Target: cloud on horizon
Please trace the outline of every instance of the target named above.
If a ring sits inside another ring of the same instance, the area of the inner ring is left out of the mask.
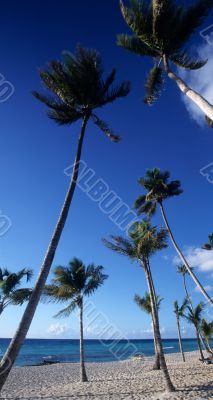
[[[48,329],[47,332],[52,335],[57,336],[63,335],[65,333],[69,331],[69,329],[67,325],[68,324],[64,324],[56,323],[55,324],[51,324]]]
[[[190,87],[195,90],[205,98],[211,103],[213,103],[213,81],[212,77],[213,65],[213,48],[210,44],[206,44],[197,49],[198,58],[199,57],[202,59],[208,59],[207,63],[204,67],[199,70],[195,71],[188,71],[183,69],[179,69],[179,73],[181,77],[185,80]],[[196,121],[201,127],[206,126],[206,124],[203,112],[185,95],[180,95],[192,119]]]

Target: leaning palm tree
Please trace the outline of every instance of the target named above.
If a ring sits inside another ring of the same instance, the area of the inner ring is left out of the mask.
[[[176,316],[178,332],[179,344],[180,350],[182,357],[184,363],[185,361],[185,357],[182,344],[182,340],[180,326],[180,318],[184,316],[184,313],[186,308],[188,304],[188,299],[186,298],[183,302],[181,306],[179,306],[178,301],[175,301],[174,304],[174,312]]]
[[[202,320],[202,314],[205,306],[203,302],[201,302],[192,310],[190,306],[187,306],[188,311],[188,315],[184,314],[183,315],[187,320],[190,324],[194,325],[196,333],[197,343],[198,341],[198,346],[202,362],[204,359],[204,357],[201,345],[200,336],[199,334],[201,322]]]
[[[150,105],[159,98],[163,86],[165,82],[164,75],[167,76],[175,82],[180,90],[198,106],[208,118],[208,121],[213,121],[213,105],[186,84],[171,68],[171,64],[189,70],[196,70],[201,68],[205,65],[207,61],[192,57],[186,46],[195,30],[203,23],[204,19],[210,12],[213,6],[212,0],[198,0],[195,4],[188,7],[178,4],[173,0],[154,0],[148,1],[134,0],[130,0],[130,7],[126,7],[122,0],[120,0],[120,4],[121,12],[127,24],[133,32],[133,35],[119,34],[117,40],[118,45],[140,56],[147,56],[153,59],[153,65],[147,78],[145,102]]]
[[[141,295],[135,294],[134,299],[135,303],[138,305],[141,310],[148,314],[152,316],[152,311],[150,294],[147,291],[144,296],[144,297],[139,296]],[[155,353],[155,363],[153,367],[154,370],[159,370],[160,368],[160,364],[159,355],[157,350],[157,346],[156,333],[153,328],[154,343]],[[160,305],[163,299],[158,296],[156,296],[156,304],[158,312],[160,308]],[[154,327],[153,319],[152,317],[152,323]]]
[[[213,250],[213,233],[208,236],[209,242],[205,244],[204,243],[203,249],[208,250],[208,251]]]
[[[32,292],[31,288],[19,288],[24,277],[26,277],[27,283],[31,279],[32,275],[32,270],[26,268],[21,270],[17,272],[11,272],[5,268],[4,269],[0,268],[0,316],[6,308],[11,305],[22,305],[26,301],[28,301]]]
[[[124,82],[115,86],[113,85],[116,73],[115,68],[105,80],[103,76],[103,68],[100,56],[94,51],[78,47],[75,55],[65,52],[63,62],[51,62],[49,68],[40,72],[41,80],[52,95],[52,96],[45,95],[34,92],[35,97],[44,103],[48,108],[48,116],[58,124],[68,126],[78,121],[82,121],[73,170],[68,190],[57,222],[38,276],[38,279],[29,302],[19,326],[0,365],[0,391],[4,384],[29,329],[38,304],[52,264],[59,241],[67,219],[69,210],[75,190],[78,177],[83,143],[85,133],[89,120],[92,120],[99,129],[112,141],[117,142],[120,138],[114,134],[106,123],[96,115],[96,109],[101,108],[114,101],[118,98],[126,96],[129,92],[129,82]],[[7,359],[11,359],[11,365],[8,367]]]
[[[67,303],[69,304],[54,317],[69,317],[72,312],[77,308],[79,309],[80,313],[80,373],[81,381],[84,382],[88,381],[85,367],[84,354],[83,324],[84,298],[91,295],[95,291],[102,285],[107,277],[107,275],[103,274],[103,267],[91,264],[86,267],[81,260],[74,258],[67,267],[59,266],[54,269],[54,277],[51,284],[46,286],[44,290],[44,296],[48,298],[50,301],[60,303]]]
[[[172,197],[180,195],[182,192],[180,181],[176,180],[169,182],[170,174],[168,171],[160,171],[157,167],[152,170],[147,170],[145,177],[139,179],[139,184],[145,189],[147,193],[139,196],[135,203],[135,207],[138,211],[139,215],[144,213],[149,216],[153,216],[156,212],[158,206],[160,207],[161,213],[166,227],[168,231],[173,245],[179,256],[186,268],[192,278],[209,303],[213,305],[213,301],[208,294],[195,275],[193,271],[176,242],[168,222],[165,212],[164,205],[164,201]]]
[[[210,341],[213,337],[213,324],[212,322],[208,323],[204,318],[201,323],[201,332],[203,337],[204,337],[208,350],[208,352],[212,354],[213,356],[213,350],[210,344]]]
[[[165,359],[161,337],[158,312],[156,298],[157,298],[153,281],[150,263],[150,258],[159,251],[167,247],[167,234],[166,230],[162,228],[158,231],[156,227],[152,226],[150,222],[143,220],[145,221],[135,223],[129,235],[129,240],[120,236],[111,236],[111,241],[104,239],[104,243],[107,247],[115,252],[128,257],[130,260],[139,262],[144,271],[150,296],[153,322],[153,328],[155,333],[157,350],[160,362],[160,366],[164,375],[165,382],[167,390],[171,392],[175,390],[170,378]]]

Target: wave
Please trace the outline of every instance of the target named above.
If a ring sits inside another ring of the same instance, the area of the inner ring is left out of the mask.
[[[171,347],[163,347],[164,350],[168,349],[172,349],[176,347],[172,346],[169,346]]]

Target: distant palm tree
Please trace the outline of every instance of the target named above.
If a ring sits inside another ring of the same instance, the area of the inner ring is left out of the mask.
[[[156,345],[162,371],[164,375],[165,383],[168,391],[174,391],[175,389],[171,381],[167,367],[164,354],[160,330],[158,311],[156,301],[156,295],[150,264],[150,257],[167,246],[166,240],[167,238],[167,234],[166,230],[162,228],[158,231],[156,227],[152,226],[148,221],[145,220],[140,223],[135,223],[129,235],[129,240],[120,236],[111,236],[111,241],[104,239],[104,244],[110,249],[129,258],[130,260],[139,262],[144,271],[147,282],[151,303],[153,322],[153,327],[156,338]]]
[[[213,250],[213,233],[208,236],[209,242],[205,244],[204,243],[203,249],[211,251],[209,250]]]
[[[142,310],[148,314],[152,316],[152,311],[150,294],[147,291],[144,296],[145,297],[142,297],[137,294],[134,296],[134,300],[135,302],[139,307]],[[153,369],[155,370],[159,370],[160,368],[160,363],[159,356],[157,348],[157,342],[156,333],[154,329],[154,328],[153,329],[154,342],[155,352],[155,363]],[[158,312],[160,308],[160,305],[163,299],[158,296],[156,296],[156,302]],[[152,319],[153,327],[154,327],[154,322],[152,317]]]
[[[189,273],[185,265],[183,264],[184,265],[179,265],[177,268],[177,272],[182,275],[183,279],[183,284],[186,297],[186,299],[188,300],[188,304],[193,314],[194,310],[194,309],[191,297],[188,290],[186,282],[186,277]],[[198,332],[200,339],[201,342],[204,348],[208,351],[208,348],[205,341],[203,340],[202,333],[200,329],[200,327],[198,327]],[[191,270],[193,270],[192,266],[191,268],[190,266]]]
[[[22,305],[26,301],[28,301],[32,292],[31,288],[19,288],[22,280],[25,276],[27,283],[31,279],[32,275],[32,270],[28,269],[23,269],[15,273],[10,271],[4,267],[4,269],[0,268],[0,316],[6,308],[10,305]]]
[[[204,338],[207,345],[208,350],[213,356],[213,350],[210,344],[210,341],[213,337],[213,322],[209,322],[209,324],[204,318],[201,323],[201,331],[202,335]]]
[[[188,312],[187,316],[186,314],[182,315],[187,319],[189,323],[194,325],[196,333],[197,340],[201,358],[202,362],[204,359],[204,357],[201,345],[200,337],[199,335],[200,327],[202,319],[202,315],[204,308],[205,307],[203,302],[201,302],[192,310],[190,306],[187,306]]]
[[[118,45],[140,56],[147,56],[153,59],[154,64],[147,78],[145,103],[150,105],[159,98],[164,82],[164,75],[166,75],[176,83],[179,89],[199,107],[208,118],[209,124],[213,119],[213,106],[204,98],[198,93],[192,89],[178,76],[171,69],[171,64],[189,70],[201,69],[208,60],[194,59],[185,47],[195,30],[203,23],[204,19],[210,12],[213,5],[212,0],[198,0],[195,4],[188,7],[178,4],[173,0],[153,0],[148,2],[139,0],[131,0],[129,8],[124,5],[122,0],[120,0],[120,6],[122,14],[127,24],[133,32],[133,35],[119,34],[117,40]]]
[[[55,317],[69,317],[72,312],[78,307],[80,311],[80,371],[81,381],[83,382],[88,381],[85,367],[84,354],[83,324],[84,298],[93,294],[104,282],[108,275],[103,274],[103,267],[91,264],[86,267],[81,260],[74,258],[67,267],[59,266],[54,269],[54,279],[52,280],[52,284],[46,286],[44,292],[44,296],[49,298],[50,301],[59,303],[68,303],[68,306],[60,311]]]
[[[138,211],[139,215],[143,213],[149,216],[149,217],[154,215],[159,205],[161,212],[166,227],[168,231],[173,245],[179,256],[193,280],[200,289],[200,290],[208,301],[213,305],[213,301],[208,294],[193,272],[186,259],[180,249],[174,237],[170,227],[165,213],[164,206],[164,201],[172,197],[180,195],[182,192],[180,181],[176,180],[169,182],[170,174],[168,171],[160,171],[157,167],[152,170],[147,170],[145,177],[139,179],[139,183],[147,192],[146,194],[139,196],[135,203],[135,207]]]
[[[120,138],[114,134],[106,123],[96,115],[95,110],[115,101],[118,98],[126,96],[129,92],[129,82],[124,82],[113,87],[115,79],[116,72],[114,68],[108,77],[104,80],[102,62],[100,57],[96,51],[86,49],[78,47],[75,55],[68,53],[64,53],[64,58],[63,62],[51,62],[49,68],[40,72],[41,79],[45,86],[52,94],[52,96],[47,96],[34,92],[35,97],[44,103],[49,108],[48,116],[60,125],[70,125],[79,120],[83,121],[82,122],[74,165],[69,187],[63,205],[38,276],[37,282],[19,326],[0,365],[0,390],[1,390],[13,365],[30,326],[38,304],[52,264],[58,244],[66,222],[75,190],[79,172],[83,141],[88,121],[92,120],[103,133],[112,141],[117,142]],[[8,366],[8,359],[12,360],[9,368]]]
[[[185,299],[180,307],[177,300],[176,302],[175,300],[174,305],[174,312],[176,316],[177,322],[178,333],[179,343],[180,350],[182,357],[184,363],[185,361],[185,357],[183,349],[182,342],[180,326],[180,318],[184,316],[184,313],[186,308],[188,304],[188,299]]]

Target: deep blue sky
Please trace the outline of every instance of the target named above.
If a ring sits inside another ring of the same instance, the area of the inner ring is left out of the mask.
[[[155,166],[170,170],[173,178],[181,180],[185,192],[179,198],[170,200],[165,206],[176,237],[183,248],[190,246],[200,247],[212,230],[212,203],[213,187],[198,171],[212,160],[213,132],[208,128],[202,128],[191,120],[179,93],[173,82],[168,82],[162,97],[153,107],[148,108],[143,104],[144,80],[150,65],[150,60],[137,58],[116,46],[116,34],[129,31],[120,14],[117,0],[69,1],[65,0],[25,1],[8,0],[1,6],[1,73],[15,86],[15,93],[7,102],[0,104],[1,114],[0,178],[1,184],[1,194],[0,209],[12,220],[12,227],[0,240],[0,264],[14,271],[23,267],[32,267],[37,274],[68,185],[68,179],[62,171],[73,162],[79,128],[78,123],[70,127],[58,127],[45,115],[45,107],[31,96],[32,89],[41,90],[38,69],[44,67],[51,59],[59,59],[63,50],[73,51],[77,43],[97,49],[101,53],[106,73],[116,66],[118,80],[131,79],[132,90],[129,96],[99,111],[99,115],[108,120],[115,131],[123,137],[121,143],[113,144],[91,124],[88,128],[82,157],[88,165],[96,171],[97,178],[102,178],[130,207],[141,190],[136,180],[148,169]],[[64,233],[53,264],[65,264],[74,256],[82,258],[85,263],[93,262],[104,265],[110,278],[93,298],[98,309],[128,337],[147,337],[145,331],[150,329],[150,320],[137,309],[132,300],[134,293],[143,294],[146,289],[143,271],[123,258],[112,253],[102,245],[101,238],[120,232],[115,226],[84,193],[77,189]],[[176,336],[175,320],[172,311],[172,303],[177,297],[181,302],[183,295],[180,277],[176,274],[172,259],[175,254],[170,246],[166,251],[153,260],[153,272],[158,292],[164,299],[161,312],[161,324],[167,337]],[[71,320],[57,321],[51,317],[60,307],[49,305],[40,305],[29,333],[29,337],[49,337],[48,329],[51,324],[67,324],[70,330],[64,333],[64,337],[78,337],[78,325],[74,316]],[[1,336],[12,336],[24,309],[11,307],[1,318]],[[197,273],[204,284],[211,285],[210,273]],[[198,47],[207,45],[198,33],[194,36],[194,42]],[[198,301],[201,295],[193,293],[194,300]],[[195,284],[189,282],[192,292]],[[156,223],[161,223],[161,219],[157,216]]]

